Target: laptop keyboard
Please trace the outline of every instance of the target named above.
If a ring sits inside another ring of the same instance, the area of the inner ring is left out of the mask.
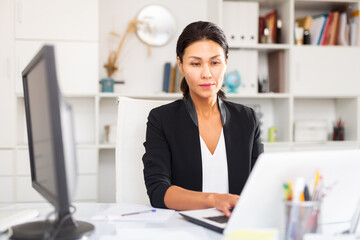
[[[207,217],[204,219],[208,219],[219,223],[227,223],[229,218],[224,215],[220,215],[222,216]]]

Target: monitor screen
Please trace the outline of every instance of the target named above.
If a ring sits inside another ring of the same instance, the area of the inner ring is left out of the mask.
[[[22,73],[23,78],[24,98],[27,128],[31,171],[32,185],[42,196],[54,206],[55,210],[55,220],[46,219],[41,221],[31,222],[12,227],[12,234],[11,239],[78,239],[90,234],[95,230],[92,224],[74,219],[70,210],[71,204],[71,196],[73,195],[76,184],[76,164],[74,134],[71,106],[65,100],[59,88],[56,73],[54,46],[44,45],[27,66]]]
[[[56,198],[56,188],[54,179],[55,169],[55,155],[53,147],[54,143],[52,136],[52,129],[51,108],[47,89],[48,85],[44,76],[46,76],[46,65],[45,58],[41,58],[39,61],[28,74],[26,79],[27,83],[26,97],[29,103],[30,117],[31,137],[30,141],[32,145],[33,153],[31,157],[33,165],[34,173],[33,179],[43,191],[46,191],[46,196],[52,197],[51,201]]]

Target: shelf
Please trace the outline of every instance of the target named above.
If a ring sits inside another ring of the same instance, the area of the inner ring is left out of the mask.
[[[158,93],[156,94],[131,94],[127,95],[113,94],[99,95],[101,99],[102,98],[111,98],[123,96],[124,97],[134,98],[155,99],[179,99],[183,97],[182,93]],[[239,98],[257,98],[261,99],[272,98],[281,98],[285,99],[290,97],[291,96],[287,93],[264,93],[250,94],[230,93],[225,93],[226,97],[226,98],[230,99]]]
[[[287,93],[266,93],[250,94],[246,94],[230,93],[226,93],[226,97],[229,99],[242,98],[248,98],[265,99],[286,99],[290,97],[291,96]]]
[[[356,4],[359,2],[356,0],[323,0],[319,1],[307,0],[295,0],[295,8],[298,9],[306,10],[311,11],[323,11],[327,10],[330,11],[348,4]]]
[[[331,51],[331,49],[335,49],[340,50],[345,49],[343,50],[350,49],[355,50],[360,49],[360,46],[351,46],[333,45],[291,45],[291,48],[296,49],[320,49],[326,49],[326,51]]]
[[[234,49],[232,50],[241,49],[247,49],[252,50],[267,51],[265,52],[276,50],[288,50],[290,49],[290,45],[288,44],[259,44],[255,45],[233,45],[229,46],[229,49]]]
[[[333,95],[325,94],[323,95],[319,94],[313,95],[315,94],[304,95],[306,94],[297,94],[293,95],[294,99],[333,99],[338,98],[347,99],[356,98],[359,96],[357,95],[343,95],[337,94],[339,95]]]
[[[160,92],[162,93],[148,94],[132,94],[114,93],[101,93],[99,94],[99,98],[110,98],[125,97],[133,98],[156,99],[175,99],[182,98],[182,93],[168,93]]]
[[[73,93],[75,94],[64,94],[62,95],[66,98],[92,98],[96,97],[97,94],[77,94]],[[16,93],[16,97],[18,98],[22,98],[24,97],[23,93]]]
[[[334,147],[356,148],[358,148],[358,142],[356,141],[327,141],[325,142],[294,142],[293,145],[296,148],[300,147],[303,148],[310,148],[325,147],[328,149],[330,149]]]
[[[115,144],[99,144],[99,146],[98,146],[100,150],[103,149],[111,149],[109,150],[114,149],[116,148]]]

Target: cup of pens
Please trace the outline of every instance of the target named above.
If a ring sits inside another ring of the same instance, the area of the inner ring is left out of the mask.
[[[307,233],[316,233],[320,232],[319,223],[320,214],[321,210],[321,202],[312,201],[308,201],[295,203],[292,201],[285,201],[286,226],[285,231],[285,240],[302,240],[304,235]]]
[[[305,234],[310,233],[319,233],[321,229],[319,225],[320,221],[321,213],[321,206],[323,194],[322,183],[322,178],[318,170],[316,174],[315,181],[311,190],[305,182],[303,178],[297,178],[293,187],[292,181],[284,185],[285,195],[284,203],[285,211],[285,240],[302,240]]]

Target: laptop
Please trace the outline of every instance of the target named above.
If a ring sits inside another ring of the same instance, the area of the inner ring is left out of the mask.
[[[260,155],[233,211],[231,216],[226,223],[225,214],[215,209],[208,209],[184,211],[179,212],[183,217],[189,221],[227,235],[232,233],[236,230],[267,229],[273,229],[284,230],[284,222],[285,212],[283,200],[284,195],[283,184],[291,180],[294,181],[298,177],[303,177],[309,185],[313,182],[317,170],[320,170],[327,193],[323,200],[322,205],[320,224],[327,224],[350,221],[353,214],[356,208],[360,193],[360,188],[357,186],[360,181],[360,150],[330,150],[328,151],[296,152],[284,152],[264,153]]]

